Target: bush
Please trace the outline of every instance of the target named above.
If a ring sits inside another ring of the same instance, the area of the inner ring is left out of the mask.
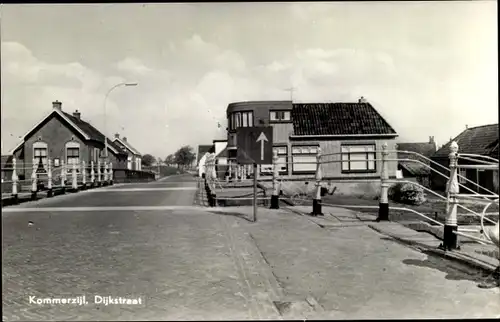
[[[389,189],[388,196],[391,200],[399,203],[413,205],[420,205],[426,201],[425,194],[423,188],[416,184],[406,183],[397,183]]]

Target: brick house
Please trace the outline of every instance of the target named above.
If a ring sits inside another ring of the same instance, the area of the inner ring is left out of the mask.
[[[113,141],[114,144],[119,147],[120,151],[121,151],[127,154],[126,168],[130,170],[134,170],[141,171],[142,169],[142,157],[139,151],[131,145],[128,141],[126,137],[119,138],[121,137],[117,132]]]
[[[481,155],[499,159],[499,129],[498,124],[492,124],[468,128],[442,147],[432,156],[432,160],[448,168],[449,168],[449,161],[450,145],[452,141],[456,141],[459,147],[458,153]],[[499,175],[498,170],[480,169],[460,169],[460,175],[464,176],[468,179],[485,188],[496,193],[499,193]],[[432,171],[431,176],[431,188],[438,191],[445,191],[446,187],[447,179]],[[464,180],[459,178],[460,183],[477,192],[487,194],[487,192]],[[433,164],[433,168],[448,176],[449,172]],[[458,164],[478,164],[467,160],[460,159]],[[461,187],[461,192],[466,193],[472,193],[466,190]]]
[[[426,165],[411,161],[398,161],[398,168],[402,173],[403,178],[406,180],[414,181],[426,187],[430,187],[430,162],[422,157],[413,154],[398,152],[398,159],[418,160]],[[430,136],[428,142],[397,143],[397,151],[408,151],[417,153],[429,159],[432,157],[437,150],[437,146],[433,136]]]
[[[322,172],[324,179],[380,179],[381,161],[381,152],[383,143],[387,142],[389,150],[395,150],[397,133],[376,110],[372,105],[362,98],[356,103],[294,103],[290,101],[257,101],[230,103],[227,109],[228,129],[228,143],[227,148],[229,163],[236,166],[237,146],[237,128],[241,127],[262,126],[273,126],[273,148],[278,154],[280,166],[280,177],[292,180],[310,180],[316,172],[316,155],[319,146],[323,156],[322,161],[336,160],[344,162],[326,163],[322,165]],[[389,162],[389,172],[391,177],[395,177],[397,162]],[[261,176],[271,175],[272,165],[261,167]],[[388,159],[395,159],[395,154],[391,153]],[[298,162],[295,164],[286,164],[289,162]],[[297,164],[301,161],[309,164]],[[247,168],[251,172],[251,165]],[[338,154],[326,156],[332,153]]]
[[[33,160],[35,157],[40,163],[37,173],[46,173],[48,160],[49,157],[53,162],[54,172],[60,171],[61,162],[63,159],[65,164],[70,164],[74,163],[81,164],[81,161],[85,161],[88,166],[92,160],[96,165],[98,159],[104,157],[104,135],[90,124],[81,118],[81,113],[77,111],[71,114],[62,111],[62,102],[55,101],[51,111],[46,116],[24,135],[22,140],[12,151],[13,156],[15,157],[17,162],[16,169],[17,173],[21,180],[31,177]],[[108,139],[108,154],[114,169],[124,168],[126,162],[126,154],[121,151],[120,148]]]

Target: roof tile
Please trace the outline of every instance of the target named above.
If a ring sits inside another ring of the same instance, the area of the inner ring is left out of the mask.
[[[375,109],[371,104],[367,103],[298,103],[293,105],[292,115],[294,135],[354,135],[359,134],[363,135],[368,134],[396,134],[396,132]]]

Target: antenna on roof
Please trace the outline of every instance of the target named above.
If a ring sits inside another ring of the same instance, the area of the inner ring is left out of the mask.
[[[285,89],[285,91],[289,91],[290,93],[290,100],[293,101],[293,93],[296,89],[295,87],[292,87]]]

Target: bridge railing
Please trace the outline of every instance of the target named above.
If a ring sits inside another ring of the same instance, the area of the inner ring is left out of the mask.
[[[498,170],[498,160],[491,157],[471,154],[459,154],[457,142],[452,142],[449,167],[444,166],[424,156],[412,151],[388,150],[386,143],[380,151],[373,151],[383,157],[369,160],[381,163],[380,179],[342,179],[338,181],[358,183],[378,181],[380,185],[379,206],[359,205],[344,205],[326,204],[322,202],[322,197],[329,193],[333,193],[335,189],[331,183],[338,180],[332,179],[324,180],[322,173],[322,166],[329,163],[346,162],[340,157],[328,160],[328,156],[342,155],[341,151],[336,153],[321,154],[321,149],[317,150],[316,162],[284,162],[288,165],[305,164],[317,166],[315,176],[302,176],[301,179],[315,184],[305,184],[301,188],[299,184],[289,190],[297,190],[289,193],[290,197],[295,203],[307,200],[312,201],[313,205],[311,215],[318,215],[322,213],[322,205],[359,209],[378,209],[378,221],[389,220],[389,203],[388,192],[391,185],[399,183],[407,183],[418,186],[427,193],[434,196],[445,204],[446,219],[444,224],[416,210],[404,207],[390,207],[394,210],[410,212],[444,228],[442,249],[455,249],[459,247],[457,236],[461,236],[481,243],[498,244],[498,223],[486,216],[486,210],[493,204],[498,204],[499,195],[464,176],[460,175],[458,169],[477,169]],[[401,161],[417,163],[447,180],[447,186],[445,196],[417,183],[409,180],[389,178],[389,163]],[[283,198],[284,183],[289,184],[291,181],[279,175],[279,166],[284,165],[283,161],[278,163],[278,157],[275,152],[273,160],[271,208],[279,208],[279,200]],[[469,213],[480,218],[482,228],[477,230],[458,227],[458,207]],[[218,184],[222,185],[218,179],[220,172],[215,171],[215,160],[209,159],[206,164],[207,170],[207,184],[215,190]],[[237,182],[252,182],[252,178],[245,179],[245,165],[237,167]],[[389,158],[390,154],[395,152],[417,156],[422,160],[403,158]],[[468,206],[472,203],[478,205],[484,205],[483,211],[474,211]],[[478,164],[459,164],[458,160],[464,160]],[[485,222],[497,228],[488,230],[488,226],[484,227]],[[476,187],[486,193],[479,193],[470,187]],[[472,236],[470,232],[481,233],[480,237]],[[259,177],[259,171],[255,174]]]

